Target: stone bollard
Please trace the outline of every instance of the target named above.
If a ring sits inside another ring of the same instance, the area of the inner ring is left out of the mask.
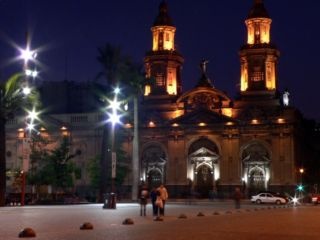
[[[36,235],[35,231],[31,228],[25,228],[19,233],[18,237],[19,235],[19,238],[27,238],[36,237]]]
[[[131,218],[127,218],[121,223],[124,225],[133,225],[134,223],[134,222]]]
[[[201,217],[206,216],[201,212],[200,212],[196,215],[199,217]]]
[[[83,223],[80,227],[80,230],[92,230],[93,229],[93,225],[89,222],[87,222]]]
[[[186,219],[188,217],[184,214],[180,214],[178,218],[181,219]]]
[[[220,215],[220,213],[216,211],[216,212],[213,213],[213,215]]]

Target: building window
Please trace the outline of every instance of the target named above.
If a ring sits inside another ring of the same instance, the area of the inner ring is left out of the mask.
[[[169,33],[166,33],[166,41],[170,41],[170,37]]]
[[[159,86],[164,86],[165,84],[164,78],[163,74],[160,73],[159,75],[159,72],[156,76],[156,85]]]
[[[264,73],[260,71],[256,71],[254,72],[253,72],[251,77],[251,81],[256,82],[263,81],[264,79]]]

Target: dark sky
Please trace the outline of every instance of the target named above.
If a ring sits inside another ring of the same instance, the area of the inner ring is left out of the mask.
[[[0,28],[1,34],[0,45],[1,77],[3,78],[23,66],[18,62],[7,63],[17,55],[17,50],[8,42],[12,41],[23,46],[25,42],[25,31],[32,31],[32,48],[42,47],[38,57],[42,65],[38,67],[41,72],[41,80],[58,81],[67,79],[71,81],[88,81],[93,79],[101,69],[96,59],[98,53],[96,48],[108,42],[121,47],[126,54],[133,56],[136,61],[142,63],[145,52],[151,49],[151,35],[150,28],[158,12],[159,0],[119,0],[115,1],[101,0],[0,0]],[[244,21],[254,0],[167,0],[170,14],[177,28],[176,41],[179,50],[185,58],[183,73],[183,82],[184,90],[188,90],[195,85],[200,74],[198,65],[201,59],[205,58],[209,60],[208,73],[216,88],[226,91],[232,99],[236,94],[240,76],[240,67],[238,55],[238,50],[246,40],[246,30]],[[279,90],[289,89],[292,104],[300,109],[306,117],[320,119],[320,109],[318,105],[320,101],[320,22],[319,18],[320,0],[265,0],[265,5],[272,19],[271,39],[277,46],[281,54],[278,71]]]

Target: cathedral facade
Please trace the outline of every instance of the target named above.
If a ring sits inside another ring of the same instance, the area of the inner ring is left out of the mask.
[[[175,35],[176,29],[169,14],[167,5],[164,0],[159,7],[159,13],[151,27],[152,37],[152,49],[146,55],[144,61],[147,77],[155,80],[146,84],[143,100],[140,109],[140,180],[146,182],[151,186],[155,186],[164,183],[172,194],[177,196],[194,191],[202,196],[206,196],[211,192],[219,194],[229,194],[237,187],[241,187],[245,193],[252,193],[263,190],[293,192],[297,183],[299,159],[299,145],[297,141],[296,125],[299,117],[296,110],[287,106],[287,99],[279,96],[277,86],[277,64],[279,56],[279,51],[271,41],[270,30],[272,21],[262,0],[255,0],[253,5],[245,22],[247,29],[247,42],[243,44],[239,52],[240,64],[240,91],[238,99],[233,100],[222,91],[214,87],[207,75],[207,61],[203,60],[200,65],[201,75],[195,87],[186,92],[182,92],[182,84],[181,73],[184,60],[182,54],[175,49]]]

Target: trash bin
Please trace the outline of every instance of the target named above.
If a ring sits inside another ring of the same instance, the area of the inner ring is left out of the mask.
[[[114,193],[108,193],[104,195],[104,202],[103,209],[116,209],[116,194]]]

